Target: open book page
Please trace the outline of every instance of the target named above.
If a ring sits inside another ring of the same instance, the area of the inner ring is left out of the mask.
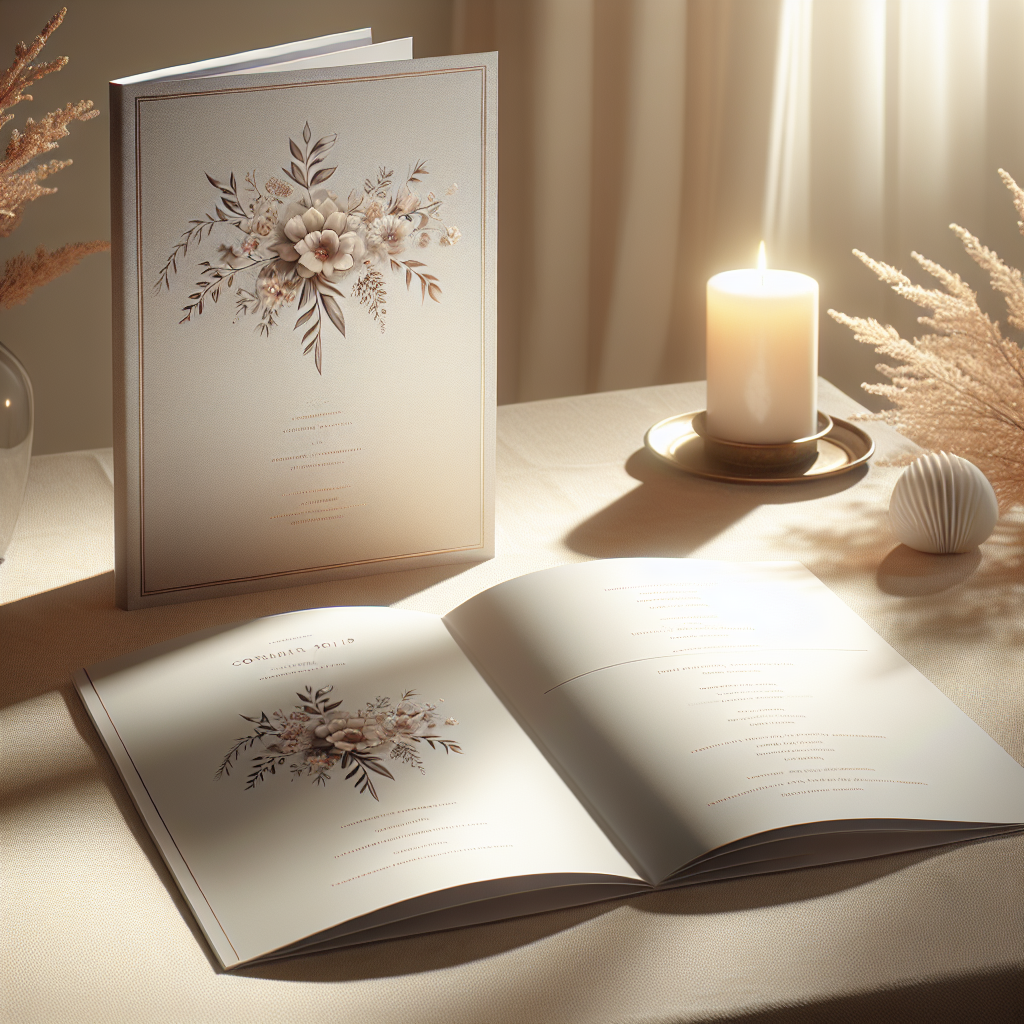
[[[267,954],[356,918],[391,908],[366,922],[373,928],[459,902],[437,892],[461,886],[462,900],[563,884],[641,881],[464,657],[438,617],[375,607],[294,612],[183,639],[90,668],[82,695],[134,796],[160,816],[153,833],[196,910],[215,950],[227,966]],[[521,879],[489,891],[491,879]]]
[[[892,830],[894,820],[999,824],[1024,823],[1024,769],[799,563],[732,563],[679,559],[620,559],[564,566],[520,577],[484,592],[449,613],[445,620],[474,661],[609,830],[618,836],[653,880],[660,881],[712,850],[770,830],[802,827],[785,839],[852,828]],[[790,857],[796,846],[775,852],[732,852],[733,864]],[[845,859],[835,847],[824,859]]]

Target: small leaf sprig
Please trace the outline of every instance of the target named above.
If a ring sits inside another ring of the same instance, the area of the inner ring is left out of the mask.
[[[299,146],[294,140],[289,139],[290,154],[296,159],[291,162],[290,167],[281,169],[289,178],[308,191],[330,179],[338,167],[317,167],[323,163],[327,154],[337,141],[337,134],[332,134],[321,138],[310,147],[312,133],[307,120],[302,131],[303,147]],[[301,161],[301,168],[295,161]]]

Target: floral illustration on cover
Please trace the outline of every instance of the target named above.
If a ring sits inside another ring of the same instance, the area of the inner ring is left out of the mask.
[[[314,141],[307,121],[301,135],[302,145],[289,138],[290,166],[281,169],[288,181],[247,171],[241,191],[233,171],[227,184],[205,173],[217,194],[212,212],[191,221],[160,272],[154,290],[171,289],[171,279],[190,250],[217,234],[217,257],[198,263],[201,269],[180,323],[186,323],[235,286],[235,323],[244,316],[256,319],[256,331],[268,338],[286,313],[295,312],[293,332],[304,328],[300,342],[304,356],[312,353],[317,371],[322,374],[323,338],[327,321],[345,337],[344,303],[358,302],[384,333],[387,319],[387,272],[403,275],[408,290],[418,281],[422,300],[441,301],[441,286],[418,257],[434,243],[443,248],[456,244],[461,236],[457,227],[443,224],[440,213],[445,198],[454,194],[458,186],[451,185],[440,198],[430,190],[422,197],[419,189],[428,173],[425,160],[417,161],[401,184],[385,166],[344,197],[320,187],[331,179],[338,167],[325,165],[338,137],[334,133]]]
[[[243,715],[239,716],[256,726],[250,734],[238,738],[221,762],[214,777],[229,776],[244,752],[258,746],[259,752],[252,757],[245,788],[250,790],[286,765],[293,778],[310,777],[317,785],[326,785],[334,768],[344,771],[359,792],[379,800],[372,774],[395,780],[382,755],[425,774],[421,744],[450,753],[463,753],[458,743],[440,735],[439,728],[458,725],[457,719],[441,716],[436,705],[418,700],[415,691],[407,691],[396,701],[388,696],[378,696],[363,707],[349,712],[339,710],[343,700],[330,701],[331,685],[314,691],[308,686],[296,695],[300,702],[290,711],[261,712],[259,718]]]

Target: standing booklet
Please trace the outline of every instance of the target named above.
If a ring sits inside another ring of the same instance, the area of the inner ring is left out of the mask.
[[[163,856],[224,967],[350,944],[464,925],[668,887],[856,859],[1015,831],[1024,827],[1024,769],[799,563],[737,563],[666,559],[623,559],[559,566],[505,582],[472,598],[444,617],[377,607],[312,609],[209,630],[81,670],[78,690]]]
[[[493,553],[497,73],[496,53],[412,60],[412,39],[371,44],[368,29],[279,46],[111,82],[113,301],[115,388],[116,582],[119,604],[128,608],[435,564],[488,559]]]

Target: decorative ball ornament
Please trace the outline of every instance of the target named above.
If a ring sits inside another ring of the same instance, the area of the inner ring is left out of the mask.
[[[966,459],[940,451],[921,456],[908,466],[897,482],[889,503],[889,521],[896,536],[904,544],[919,551],[940,554],[963,553],[974,549],[990,536],[998,519],[998,504],[993,488],[981,471]]]

